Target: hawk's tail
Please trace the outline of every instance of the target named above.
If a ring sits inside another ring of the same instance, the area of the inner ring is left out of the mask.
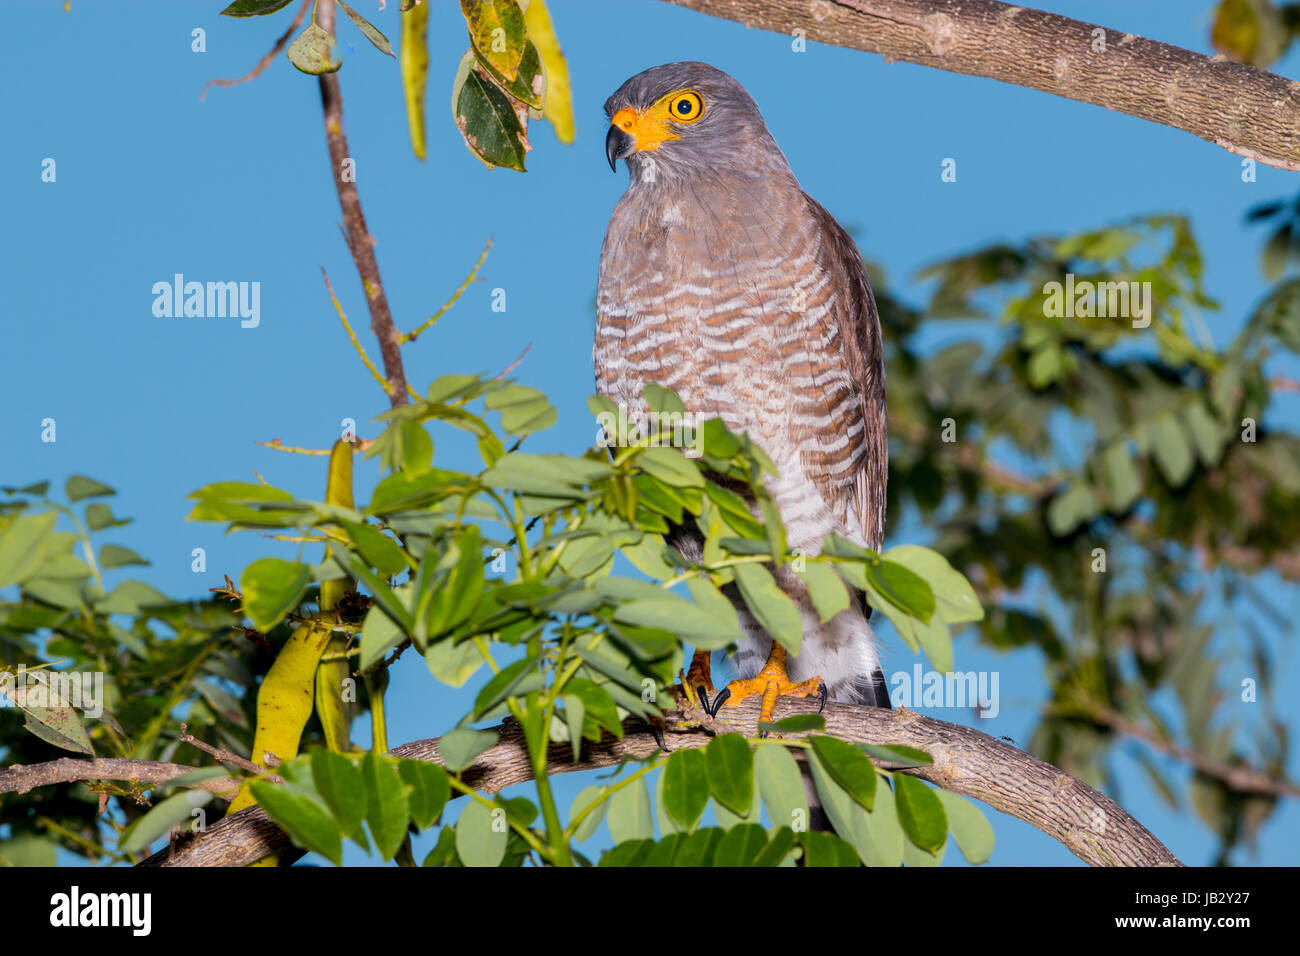
[[[887,709],[892,709],[888,688],[882,669],[877,665],[869,676],[863,675],[852,680],[841,694],[831,694],[831,699]]]

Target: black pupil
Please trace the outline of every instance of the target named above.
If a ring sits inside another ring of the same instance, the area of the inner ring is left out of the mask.
[[[688,116],[692,112],[693,108],[692,104],[687,100],[679,101],[678,108],[679,115]]]

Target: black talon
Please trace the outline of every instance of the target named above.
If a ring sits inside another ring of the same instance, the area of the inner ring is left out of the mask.
[[[711,716],[715,716],[722,706],[731,697],[731,692],[729,688],[724,688],[717,696],[714,700],[712,708],[709,712]]]
[[[828,690],[826,684],[823,682],[821,683],[819,697],[820,695],[819,713],[822,713],[828,698]]]
[[[667,753],[663,731],[658,724],[651,722],[649,725],[650,731],[654,737],[659,748]]]
[[[714,716],[711,710],[707,693],[707,687],[704,685],[697,685],[696,690],[698,699],[702,710],[710,716]]]

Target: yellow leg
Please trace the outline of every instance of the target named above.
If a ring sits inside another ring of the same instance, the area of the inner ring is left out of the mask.
[[[777,699],[782,696],[805,697],[817,695],[825,701],[826,691],[824,681],[818,676],[796,684],[790,679],[787,668],[787,650],[774,640],[772,649],[764,666],[757,676],[749,679],[732,681],[720,694],[719,706],[735,706],[752,696],[761,695],[762,699],[760,722],[771,722]]]
[[[679,673],[679,678],[688,706],[698,706],[707,712],[712,713],[715,690],[711,677],[711,656],[709,652],[697,650],[694,654],[688,671],[683,675]]]

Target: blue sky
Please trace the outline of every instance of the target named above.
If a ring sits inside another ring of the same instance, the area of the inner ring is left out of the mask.
[[[307,497],[323,494],[324,462],[261,449],[257,440],[327,448],[350,417],[368,437],[387,402],[348,346],[320,279],[322,265],[372,353],[362,292],[337,227],[340,217],[325,152],[316,84],[280,58],[255,82],[198,96],[207,79],[242,75],[269,49],[293,11],[259,21],[220,18],[221,2],[72,1],[6,0],[8,94],[2,104],[0,335],[9,363],[0,386],[0,481],[9,485],[85,472],[120,489],[114,511],[136,519],[111,538],[153,559],[140,576],[175,596],[196,596],[281,545],[185,520],[188,492],[213,481],[264,478]],[[1207,287],[1224,309],[1207,317],[1215,342],[1225,343],[1266,288],[1258,263],[1260,232],[1243,226],[1242,213],[1258,201],[1292,195],[1300,179],[1260,166],[1254,183],[1242,183],[1240,159],[1185,133],[1046,94],[815,44],[795,54],[789,40],[651,0],[550,0],[575,85],[578,140],[565,148],[545,124],[535,127],[527,175],[485,168],[469,154],[450,119],[450,85],[466,40],[456,3],[435,0],[432,18],[428,160],[416,161],[409,148],[397,66],[345,26],[344,109],[361,192],[391,306],[401,328],[416,327],[456,288],[490,235],[496,240],[480,284],[406,354],[408,376],[418,388],[446,372],[500,371],[533,346],[515,376],[551,395],[561,424],[529,441],[535,451],[574,451],[590,444],[591,345],[597,260],[608,214],[627,182],[604,163],[602,101],[632,73],[667,60],[704,59],[733,74],[750,90],[805,188],[854,231],[865,255],[884,266],[892,292],[919,303],[926,289],[912,278],[921,266],[991,241],[1070,232],[1158,211],[1190,214],[1207,262]],[[1037,6],[1206,52],[1210,3],[1044,0]],[[179,272],[190,279],[261,282],[261,325],[244,330],[237,320],[156,318],[151,287]],[[1001,671],[1004,707],[994,721],[949,711],[936,714],[1025,742],[1042,682],[1037,657],[993,655],[965,636],[957,641],[958,667]],[[465,709],[466,695],[442,692],[412,656],[394,675],[390,739],[398,742],[442,733]],[[1191,814],[1166,811],[1128,758],[1121,758],[1122,802],[1188,863],[1208,861],[1213,842]],[[1072,864],[1076,858],[1029,826],[995,815],[999,863]],[[1294,800],[1265,829],[1258,854],[1240,862],[1296,863]],[[439,459],[449,467],[473,467],[466,444],[437,432]],[[366,0],[357,7],[393,39],[399,34],[397,0],[382,11]],[[562,805],[590,780],[571,774],[559,782]],[[1284,612],[1300,612],[1294,587],[1272,589]],[[889,543],[924,539],[923,527],[898,526]],[[957,159],[957,183],[940,182],[940,161]],[[189,569],[195,547],[207,549],[207,574]],[[375,481],[375,465],[359,467],[359,495]],[[57,420],[57,443],[39,441],[45,418]],[[1281,647],[1283,673],[1300,678],[1300,664]],[[207,30],[207,52],[190,51],[195,27]],[[893,646],[891,665],[911,669],[907,649]],[[41,182],[41,162],[57,162],[57,182]],[[490,309],[494,288],[506,289],[506,312]],[[1296,75],[1294,54],[1275,70]],[[932,333],[936,346],[957,330]]]

